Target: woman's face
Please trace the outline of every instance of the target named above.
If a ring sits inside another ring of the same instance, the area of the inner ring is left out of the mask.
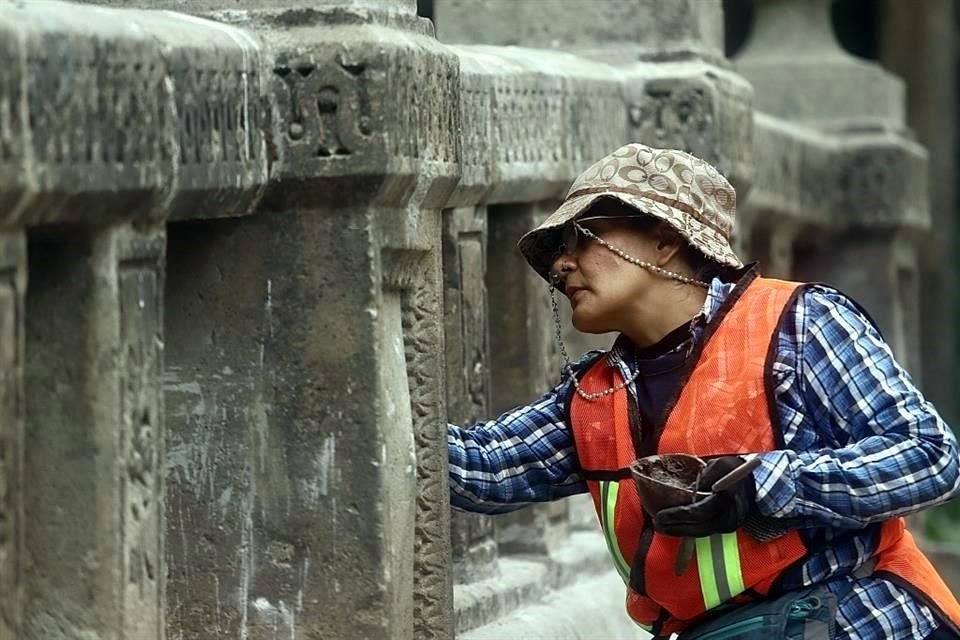
[[[565,284],[565,292],[571,304],[573,325],[580,331],[587,333],[604,333],[623,330],[629,310],[645,301],[654,277],[644,269],[626,261],[598,242],[579,233],[574,234],[572,223],[564,231],[564,244],[552,266],[552,272],[560,276]],[[651,233],[617,220],[597,220],[578,223],[614,247],[635,258],[656,264],[658,259],[658,241]]]

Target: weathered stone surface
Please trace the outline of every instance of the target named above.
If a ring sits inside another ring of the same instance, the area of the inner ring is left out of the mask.
[[[445,211],[443,217],[443,265],[447,404],[448,419],[455,424],[470,425],[490,415],[489,340],[485,282],[486,264],[486,209],[482,207],[467,207]],[[455,582],[468,582],[492,575],[496,569],[497,546],[494,537],[494,518],[456,511],[451,518],[452,553],[454,558],[453,575]]]
[[[245,31],[215,22],[177,13],[137,12],[146,16],[139,22],[142,29],[164,45],[161,60],[172,88],[174,119],[173,133],[176,146],[174,195],[165,205],[167,217],[173,219],[223,217],[250,213],[262,194],[268,178],[267,138],[270,124],[270,106],[268,96],[264,46],[258,37]]]
[[[365,9],[388,10],[403,14],[416,15],[417,0],[74,0],[78,2],[121,7],[134,7],[167,10],[186,13],[211,13],[228,10],[234,12],[279,10],[294,13],[326,8],[345,9]]]
[[[0,31],[6,32],[4,58],[10,60],[0,79],[3,85],[0,127],[0,175],[11,175],[0,191],[0,204],[4,204],[0,225],[69,221],[98,222],[127,218],[196,217],[239,215],[250,211],[267,179],[266,131],[268,110],[260,66],[260,45],[251,35],[232,27],[179,14],[84,7],[69,3],[41,0],[29,3],[9,3],[0,8]]]
[[[170,351],[167,383],[170,424],[171,627],[184,638],[206,638],[217,632],[255,638],[278,627],[285,633],[351,638],[443,637],[450,625],[449,538],[443,420],[443,348],[439,309],[439,252],[395,249],[380,254],[371,211],[359,210],[326,217],[315,211],[288,211],[281,226],[263,215],[233,223],[174,226],[171,233],[169,298],[183,313],[168,317]],[[439,212],[423,218],[419,237],[439,239]]]
[[[169,299],[182,313],[166,318],[170,343],[167,388],[170,423],[170,497],[168,501],[171,547],[170,622],[173,632],[184,638],[208,638],[217,634],[254,638],[270,633],[367,638],[412,638],[414,439],[403,342],[401,295],[383,290],[367,212],[332,217],[312,211],[288,211],[282,225],[262,216],[234,222],[177,225],[171,228]]]
[[[474,46],[452,48],[460,58],[462,85],[461,91],[463,167],[462,180],[448,202],[450,207],[476,203],[532,201],[560,197],[579,172],[626,140],[626,116],[621,79],[614,68],[589,63],[573,55],[545,51]]]
[[[425,207],[443,207],[459,176],[460,154],[459,68],[455,57],[432,38],[369,24],[335,28],[321,25],[287,29],[274,45],[272,86],[277,98],[274,138],[276,156],[271,176],[276,182],[269,195],[270,206],[281,208],[305,201],[337,207],[371,200],[390,206],[401,206],[412,198]]]
[[[23,628],[20,637],[30,640],[91,637],[164,639],[163,495],[164,425],[159,380],[162,364],[162,307],[164,236],[162,231],[137,231],[123,226],[32,238],[29,245],[30,288],[26,300],[27,317],[26,416],[23,494],[25,533]]]
[[[899,362],[916,377],[919,373],[919,337],[917,330],[919,323],[919,289],[916,250],[908,234],[900,234],[892,230],[858,229],[798,238],[794,260],[795,276],[803,280],[827,282],[853,297],[866,308],[883,333]]]
[[[5,72],[14,74],[7,84],[22,86],[23,98],[14,95],[13,106],[21,105],[25,111],[11,113],[23,123],[26,118],[28,130],[19,136],[25,145],[7,148],[8,161],[24,170],[25,187],[35,193],[29,210],[14,210],[21,222],[35,223],[75,217],[100,220],[120,217],[135,207],[148,216],[156,215],[173,182],[172,110],[169,105],[170,91],[164,80],[159,43],[136,30],[117,15],[106,13],[91,21],[90,9],[66,3],[39,1],[29,3],[5,3],[0,10],[0,20],[16,31],[9,40],[22,48],[11,60],[22,63]]]
[[[629,123],[627,132],[629,140],[641,141],[652,146],[682,149],[715,165],[733,184],[737,190],[738,201],[746,201],[753,179],[753,131],[752,88],[743,78],[723,67],[701,61],[640,63],[628,66],[623,70]]]
[[[855,58],[841,49],[833,33],[830,18],[830,0],[763,0],[757,3],[757,12],[750,38],[736,60],[736,68],[755,87],[755,108],[766,113],[814,126],[830,125],[834,128],[877,121],[902,124],[904,120],[904,91],[902,81],[874,64]]]
[[[19,31],[11,13],[0,10],[0,58],[3,62],[0,66],[0,226],[7,219],[16,219],[27,205],[31,193],[35,191],[31,148],[29,141],[28,110],[26,100],[25,48],[21,40]]]
[[[458,637],[465,640],[509,637],[526,639],[559,637],[580,640],[599,638],[648,638],[628,617],[623,606],[623,582],[609,568],[609,559],[602,539],[593,532],[587,533],[579,532],[562,539],[554,549],[550,563],[528,558],[505,558],[500,560],[502,575],[498,578],[456,587]]]
[[[463,44],[517,45],[545,49],[561,49],[619,64],[645,57],[659,60],[695,55],[723,59],[722,6],[717,0],[675,0],[665,3],[648,0],[607,0],[586,5],[575,0],[540,0],[536,2],[517,2],[510,0],[434,0],[438,36],[445,42]]]
[[[22,233],[0,234],[0,638],[11,639],[18,637],[21,619],[23,568],[23,471],[24,403],[23,390],[24,344],[24,296],[26,285],[26,263],[25,240]]]

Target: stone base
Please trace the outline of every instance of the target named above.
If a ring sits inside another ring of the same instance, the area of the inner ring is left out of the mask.
[[[601,638],[632,639],[651,638],[629,619],[623,605],[625,593],[622,581],[610,567],[603,541],[598,532],[574,533],[548,556],[529,556],[500,558],[498,577],[465,585],[456,586],[454,595],[457,618],[457,637],[461,640],[499,640],[506,637],[515,640],[581,640]]]

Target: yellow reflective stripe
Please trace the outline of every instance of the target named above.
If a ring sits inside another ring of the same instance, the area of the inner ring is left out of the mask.
[[[709,537],[695,539],[698,570],[705,609],[708,610],[721,604],[716,582],[716,577],[714,571],[711,547],[711,542]]]
[[[696,545],[698,570],[705,609],[709,610],[745,591],[736,532],[696,539]]]
[[[613,558],[616,569],[625,583],[629,583],[630,567],[625,560],[616,538],[615,527],[615,511],[619,490],[619,482],[600,481],[602,510],[601,524],[610,554]]]
[[[731,596],[735,596],[745,591],[736,532],[723,534],[723,544],[724,566],[726,570],[726,579]]]

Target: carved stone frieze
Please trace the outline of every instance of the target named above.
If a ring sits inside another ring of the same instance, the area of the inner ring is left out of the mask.
[[[448,206],[464,206],[479,203],[527,201],[559,197],[577,174],[595,160],[626,141],[626,114],[620,77],[612,67],[588,62],[568,54],[520,49],[500,49],[476,46],[452,46],[460,58],[462,81],[461,105],[463,126],[463,177]]]
[[[166,44],[163,62],[173,89],[174,129],[172,133],[176,143],[176,191],[166,207],[168,216],[173,219],[233,216],[250,213],[262,194],[268,175],[267,136],[270,124],[270,103],[266,80],[263,76],[266,55],[260,37],[240,29],[186,15],[169,12],[164,14],[150,13],[143,27]]]
[[[420,268],[408,278],[410,285],[402,288],[401,301],[403,334],[416,455],[416,484],[417,494],[415,522],[413,592],[413,638],[444,640],[452,636],[453,620],[448,473],[445,400],[443,327],[441,320],[441,280],[439,251],[433,251],[419,261]]]
[[[271,208],[304,199],[336,205],[374,201],[395,206],[411,199],[426,206],[444,205],[460,174],[460,150],[459,67],[455,57],[431,39],[412,33],[404,39],[385,37],[391,32],[369,25],[346,28],[311,28],[295,32],[298,47],[290,48],[288,34],[277,48],[272,65],[272,85],[278,107],[273,138],[273,177],[279,180],[268,196]],[[337,190],[325,188],[337,181]]]
[[[267,179],[268,98],[261,77],[261,45],[253,36],[233,27],[176,13],[93,8],[49,0],[26,3],[9,3],[0,7],[0,29],[5,65],[0,77],[0,176],[12,176],[0,186],[1,225],[72,221],[99,222],[128,218],[211,217],[249,214]]]
[[[738,200],[745,201],[753,180],[752,136],[753,120],[751,88],[743,79],[725,69],[698,62],[641,64],[628,68],[625,90],[627,94],[630,138],[653,146],[683,149],[714,164],[728,177],[737,189]]]
[[[850,224],[867,227],[912,227],[918,229],[928,228],[930,224],[927,189],[927,155],[923,147],[902,137],[881,133],[843,137],[832,159],[833,212]]]

